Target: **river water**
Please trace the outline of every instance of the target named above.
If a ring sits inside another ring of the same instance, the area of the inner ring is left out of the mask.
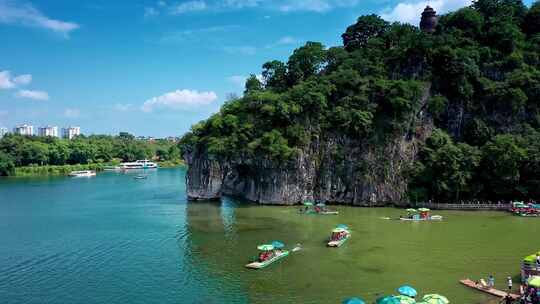
[[[539,250],[540,219],[521,218],[498,212],[436,212],[446,217],[444,222],[416,223],[380,219],[399,216],[402,210],[387,208],[362,208],[338,207],[340,216],[300,215],[295,207],[261,207],[230,199],[214,202],[187,203],[185,196],[185,171],[181,169],[162,169],[150,172],[147,180],[135,180],[133,174],[103,173],[94,178],[73,179],[64,177],[0,179],[0,303],[183,303],[187,304],[232,303],[340,303],[344,297],[359,296],[370,301],[383,294],[395,293],[395,288],[405,283],[417,288],[420,294],[440,293],[448,297],[452,303],[498,303],[495,299],[460,286],[457,280],[467,277],[475,279],[494,274],[498,288],[504,288],[506,276],[511,275],[517,282],[519,278],[519,263],[522,257]],[[256,244],[278,239],[291,246],[300,242],[304,248],[278,263],[259,271],[244,269],[244,265],[257,254]],[[325,248],[325,242],[331,229],[340,222],[351,226],[352,237],[342,248]]]

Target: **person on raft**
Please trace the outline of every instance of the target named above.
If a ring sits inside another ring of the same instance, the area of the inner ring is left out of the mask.
[[[344,237],[345,239],[346,232],[342,231],[344,232],[341,232],[333,233],[332,237],[332,241],[338,241],[343,239]]]
[[[272,251],[263,251],[265,252],[261,252],[259,256],[259,262],[264,262],[272,258],[274,254]]]

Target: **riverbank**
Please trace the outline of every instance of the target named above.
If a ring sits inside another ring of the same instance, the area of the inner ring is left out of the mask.
[[[116,166],[120,163],[92,163],[90,164],[60,165],[58,166],[52,165],[48,165],[42,166],[34,165],[19,167],[15,167],[15,173],[14,177],[48,176],[58,176],[67,175],[71,172],[74,171],[91,170],[99,172],[110,166]],[[174,161],[166,161],[158,162],[159,168],[171,168],[184,167],[185,163],[181,160]]]
[[[67,175],[73,171],[91,170],[98,171],[103,171],[105,167],[109,166],[112,164],[95,163],[90,164],[63,165],[56,166],[52,165],[39,166],[33,165],[15,168],[15,177],[45,176],[50,175],[56,176],[61,175]]]

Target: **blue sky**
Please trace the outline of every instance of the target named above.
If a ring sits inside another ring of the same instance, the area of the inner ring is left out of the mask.
[[[0,126],[12,128],[15,124],[30,123],[36,126],[50,124],[59,126],[80,125],[84,134],[117,134],[120,130],[146,136],[178,136],[189,130],[190,126],[217,111],[229,93],[241,93],[245,77],[251,73],[259,74],[264,62],[274,59],[285,60],[292,51],[306,41],[319,41],[328,46],[341,44],[340,35],[359,15],[371,13],[381,14],[388,20],[415,23],[427,1],[361,0],[199,0],[186,1],[160,0],[138,1],[0,0],[0,122]],[[430,5],[443,12],[467,5],[470,0],[431,0]]]

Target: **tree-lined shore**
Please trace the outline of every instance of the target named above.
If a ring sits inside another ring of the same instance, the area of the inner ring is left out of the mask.
[[[134,161],[138,159],[152,159],[158,161],[163,168],[182,164],[181,155],[177,143],[162,139],[150,141],[137,139],[132,135],[125,133],[116,136],[100,135],[80,136],[72,140],[61,139],[52,137],[8,135],[0,139],[0,176],[58,175],[63,175],[75,170],[102,170],[107,166],[116,165],[123,161]]]

